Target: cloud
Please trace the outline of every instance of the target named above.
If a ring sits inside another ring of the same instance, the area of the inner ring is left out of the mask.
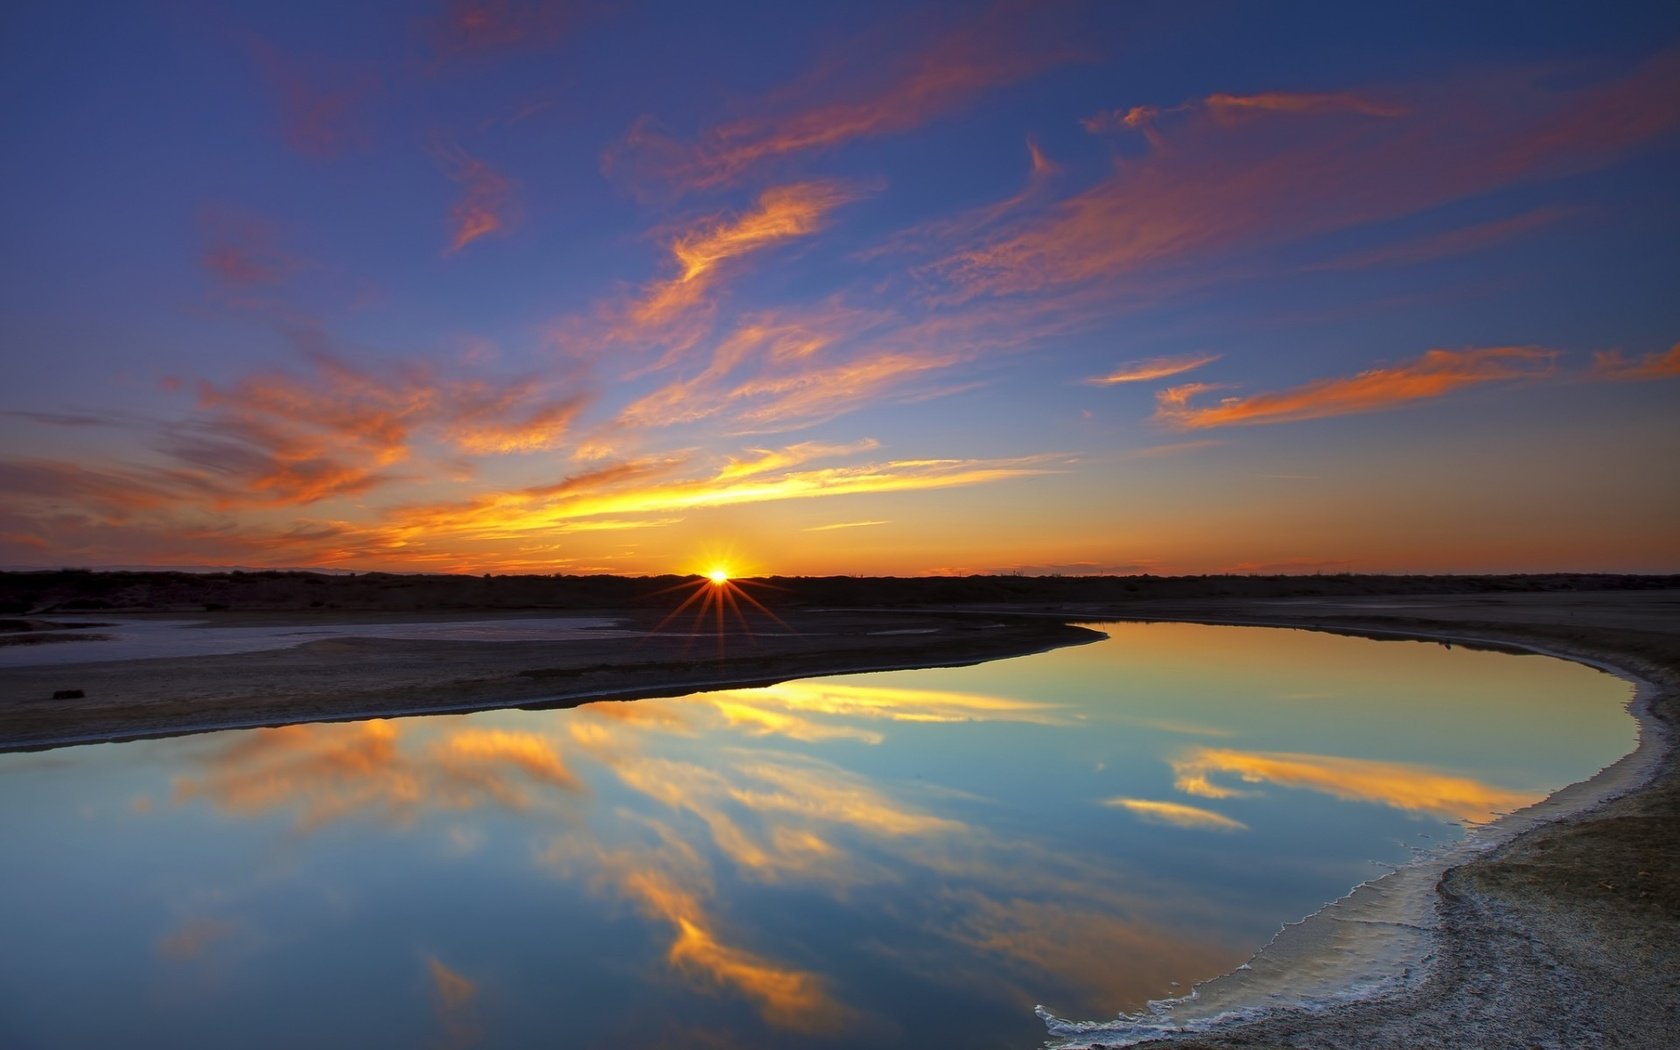
[[[1482,822],[1537,801],[1538,794],[1500,788],[1469,778],[1414,764],[1309,754],[1248,752],[1227,749],[1197,748],[1171,762],[1178,789],[1205,797],[1233,797],[1244,792],[1212,784],[1208,774],[1230,773],[1249,784],[1267,782],[1285,787],[1311,790],[1349,801],[1375,803],[1399,809],[1432,814],[1447,819]]]
[[[1507,73],[1485,73],[1453,83],[1417,84],[1396,92],[1396,102],[1371,103],[1351,94],[1216,96],[1218,103],[1193,105],[1159,129],[1137,115],[1151,136],[1147,154],[1119,159],[1110,175],[1053,205],[1016,216],[934,261],[926,271],[945,281],[952,302],[979,296],[1022,296],[1070,286],[1127,287],[1145,281],[1204,283],[1221,278],[1217,260],[1334,231],[1406,216],[1509,185],[1603,167],[1643,143],[1672,133],[1680,121],[1680,50],[1664,53],[1616,80],[1588,89],[1558,89]],[[1288,112],[1346,112],[1360,119],[1254,120],[1235,116]]]
[[[1458,351],[1437,349],[1393,367],[1371,369],[1351,377],[1320,380],[1280,392],[1226,398],[1206,407],[1192,404],[1194,398],[1219,388],[1208,384],[1190,383],[1159,391],[1154,419],[1184,429],[1290,422],[1375,411],[1418,400],[1436,398],[1459,388],[1481,383],[1541,378],[1552,375],[1558,352],[1530,347],[1491,347]]]
[[[363,111],[376,91],[377,79],[372,71],[315,57],[303,58],[287,55],[265,41],[251,38],[249,45],[255,66],[274,98],[285,144],[296,153],[315,160],[332,159],[349,148],[363,146],[368,140]]]
[[[1148,381],[1169,377],[1193,370],[1218,360],[1221,355],[1215,354],[1172,356],[1126,362],[1105,375],[1084,379],[1085,384],[1103,386]]]
[[[1676,343],[1665,352],[1651,352],[1634,361],[1627,361],[1619,350],[1594,353],[1591,374],[1594,378],[1613,380],[1649,380],[1680,377],[1680,343]]]
[[[710,320],[713,290],[731,261],[822,230],[834,209],[859,198],[858,188],[837,181],[813,181],[773,187],[762,192],[751,209],[734,215],[715,215],[694,223],[672,236],[667,245],[676,272],[647,286],[639,297],[624,306],[608,309],[604,334],[586,338],[610,344],[662,344],[667,352],[652,368],[666,367],[704,335]]]
[[[624,140],[603,154],[603,168],[641,180],[655,178],[685,189],[712,189],[741,181],[759,167],[806,153],[836,148],[854,140],[901,133],[969,105],[988,89],[1020,80],[1077,57],[1073,49],[1045,40],[1057,30],[1044,11],[1025,4],[999,4],[966,25],[949,32],[917,53],[892,55],[892,42],[883,40],[849,50],[868,57],[862,68],[825,64],[803,80],[769,93],[762,113],[704,129],[692,142],[682,142],[658,132],[646,118],[631,128]]]
[[[223,284],[238,288],[280,284],[303,267],[300,261],[280,248],[275,230],[271,224],[255,216],[240,214],[224,209],[207,209],[201,218],[205,239],[200,261],[205,270]]]
[[[511,203],[512,185],[507,179],[489,167],[484,161],[472,156],[458,146],[440,141],[432,147],[432,154],[446,176],[463,186],[463,198],[450,210],[450,219],[454,229],[447,253],[455,253],[483,236],[503,229],[512,219]]]
[[[1288,114],[1346,114],[1370,117],[1403,117],[1409,112],[1405,106],[1372,100],[1350,93],[1310,93],[1264,92],[1251,95],[1211,94],[1202,103],[1218,118],[1230,120],[1249,114],[1283,113]]]
[[[1553,205],[1534,209],[1515,216],[1460,228],[1402,243],[1387,245],[1338,257],[1317,265],[1313,269],[1357,269],[1388,265],[1410,265],[1479,251],[1518,237],[1576,214],[1580,210]]]
[[[891,524],[885,520],[867,520],[865,521],[841,522],[803,528],[801,531],[813,532],[830,531],[855,528],[877,526]]]
[[[448,0],[441,15],[421,22],[422,31],[432,48],[438,63],[488,56],[513,51],[551,46],[562,38],[577,18],[579,5],[571,0]]]
[[[687,457],[651,457],[608,465],[544,486],[530,486],[468,501],[392,508],[376,529],[389,543],[450,545],[469,539],[509,538],[515,534],[541,533],[578,519],[663,514],[691,509],[876,492],[930,491],[1047,474],[1059,468],[1043,457],[991,460],[893,460],[840,467],[807,467],[742,475],[743,465],[725,466],[694,478]],[[792,461],[854,448],[816,446],[785,453]]]
[[[1104,801],[1103,805],[1128,810],[1146,821],[1191,829],[1225,831],[1244,831],[1249,830],[1246,824],[1207,809],[1175,802],[1116,797]]]

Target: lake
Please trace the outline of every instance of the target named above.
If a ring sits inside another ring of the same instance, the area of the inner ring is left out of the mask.
[[[1278,930],[1397,864],[1597,771],[1635,746],[1629,682],[1564,660],[1288,630],[1160,623],[1098,625],[1108,640],[980,666],[840,676],[680,698],[238,731],[0,756],[0,1046],[23,1047],[788,1047],[1039,1047],[1048,1037],[1037,1004],[1062,1017],[1110,1018],[1240,966]]]

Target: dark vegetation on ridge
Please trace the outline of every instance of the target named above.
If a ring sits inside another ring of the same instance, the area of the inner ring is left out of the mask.
[[[106,571],[64,570],[0,572],[0,614],[95,612],[524,610],[621,609],[668,605],[672,588],[701,579],[697,576],[526,575],[486,576],[384,573],[330,574],[301,571]],[[1372,595],[1489,594],[1648,589],[1680,586],[1680,576],[1563,573],[1487,575],[1382,575],[1378,574],[1149,576],[769,577],[749,582],[753,594],[771,605],[904,607],[958,603],[1112,603],[1209,598],[1354,597]]]

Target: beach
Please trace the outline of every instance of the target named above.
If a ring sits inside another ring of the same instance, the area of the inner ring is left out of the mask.
[[[1546,821],[1440,875],[1428,952],[1415,982],[1324,1008],[1278,1008],[1233,1027],[1169,1038],[1174,1045],[1219,1047],[1472,1046],[1666,1046],[1680,996],[1680,845],[1672,834],[1680,793],[1671,741],[1680,702],[1680,591],[1650,590],[1154,599],[1131,601],[929,604],[911,609],[784,609],[779,621],[650,631],[660,620],[647,610],[596,610],[590,621],[612,625],[560,641],[483,642],[354,637],[355,627],[404,619],[383,611],[312,617],[294,612],[228,613],[207,617],[219,626],[269,627],[334,619],[349,635],[264,651],[176,658],[52,664],[0,669],[0,746],[13,750],[243,726],[519,706],[568,706],[594,699],[667,695],[852,671],[976,662],[1094,639],[1081,622],[1127,619],[1283,626],[1544,652],[1617,670],[1644,684],[1638,702],[1642,759],[1579,798],[1608,793],[1606,801],[1554,806]],[[486,613],[407,614],[415,622],[483,620]],[[131,614],[111,610],[87,621],[127,619]],[[82,697],[52,700],[60,690],[81,691]],[[42,613],[42,623],[82,619]]]

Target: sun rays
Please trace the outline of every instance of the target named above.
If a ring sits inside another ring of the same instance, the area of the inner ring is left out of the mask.
[[[682,601],[655,626],[651,633],[656,634],[665,630],[692,609],[687,633],[691,640],[710,633],[715,636],[719,659],[726,655],[726,642],[735,625],[749,639],[754,632],[745,607],[750,607],[789,631],[794,630],[747,589],[775,590],[774,586],[761,580],[750,580],[736,576],[728,563],[715,561],[710,568],[659,594],[686,594]]]

